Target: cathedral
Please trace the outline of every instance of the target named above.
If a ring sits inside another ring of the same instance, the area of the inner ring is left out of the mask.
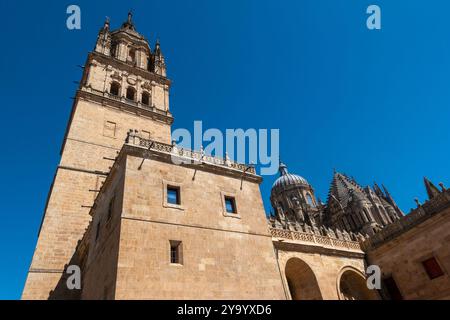
[[[369,186],[363,188],[355,180],[342,173],[334,172],[333,178],[329,192],[327,204],[323,204],[320,200],[316,200],[312,186],[303,177],[289,173],[285,164],[280,164],[280,176],[273,185],[271,193],[271,202],[276,214],[270,217],[273,227],[278,227],[304,231],[305,229],[319,231],[326,234],[345,231],[360,236],[366,236],[373,235],[384,227],[401,218],[405,215],[398,207],[388,191],[383,185],[383,192],[378,185],[374,184],[373,189]]]
[[[259,187],[263,180],[252,166],[178,147],[171,139],[171,126],[174,118],[170,110],[169,93],[171,82],[167,76],[167,68],[160,41],[153,45],[137,31],[131,12],[118,29],[112,29],[107,19],[99,32],[93,51],[88,54],[61,148],[61,155],[48,196],[35,250],[21,299],[246,299],[311,300],[450,299],[450,191],[442,184],[438,187],[425,178],[425,186],[429,199],[405,215],[384,185],[361,186],[353,177],[334,171],[326,204],[316,197],[313,186],[302,176],[289,172],[286,164],[279,163],[279,176],[272,186],[270,200],[273,211],[266,215]],[[376,265],[381,271],[381,288],[369,288],[367,267]],[[73,288],[68,285],[73,265],[80,269],[81,287]],[[174,157],[187,160],[175,165]]]

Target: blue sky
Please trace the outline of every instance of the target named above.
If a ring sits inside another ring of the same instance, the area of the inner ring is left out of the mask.
[[[0,233],[0,299],[16,299],[20,296],[32,256],[47,195],[59,158],[59,153],[76,86],[86,55],[93,47],[97,33],[107,15],[114,29],[126,19],[127,10],[133,9],[136,26],[153,43],[158,36],[168,65],[168,75],[173,81],[171,92],[171,109],[175,117],[174,128],[193,128],[193,121],[202,119],[204,128],[280,128],[280,155],[291,171],[304,176],[314,187],[318,195],[325,201],[334,168],[353,176],[362,184],[384,183],[405,212],[414,206],[413,198],[425,199],[422,176],[450,185],[450,175],[447,162],[450,155],[448,127],[450,112],[450,28],[448,24],[449,1],[363,1],[318,0],[266,1],[90,1],[0,2],[3,30],[0,55],[2,123],[0,131],[3,142],[0,163],[3,170],[0,191],[2,202]],[[369,31],[366,27],[366,7],[376,3],[382,8],[382,31]],[[66,6],[78,3],[82,12],[82,30],[72,32],[66,28]],[[260,188],[268,210],[270,187],[276,176],[266,177]]]

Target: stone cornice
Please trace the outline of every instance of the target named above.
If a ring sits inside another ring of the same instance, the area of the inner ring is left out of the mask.
[[[134,113],[139,116],[142,116],[171,125],[173,122],[173,118],[170,112],[166,112],[153,107],[148,106],[144,106],[135,102],[123,102],[116,97],[114,97],[107,93],[103,93],[89,88],[83,88],[77,91],[77,97],[85,100],[92,101],[107,107],[113,107],[122,110]]]

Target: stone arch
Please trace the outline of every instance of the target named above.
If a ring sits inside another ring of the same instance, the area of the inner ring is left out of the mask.
[[[310,194],[312,193],[306,192],[306,200],[307,204],[309,204],[311,206],[315,207],[315,202],[314,204],[313,196]]]
[[[141,103],[145,105],[150,105],[150,96],[149,92],[145,91],[143,91],[141,95]]]
[[[321,291],[316,277],[312,269],[306,262],[299,258],[295,257],[291,257],[286,263],[285,268],[285,274],[290,293],[293,300],[321,300],[323,299]]]
[[[128,86],[126,92],[126,98],[130,100],[135,101],[136,95],[136,91],[132,86]]]
[[[120,91],[121,87],[119,83],[117,81],[113,81],[112,83],[111,81],[110,88],[110,94],[114,95],[115,96],[120,96]]]
[[[353,267],[347,266],[342,268],[337,277],[337,281],[336,285],[337,289],[337,293],[340,300],[379,300],[378,294],[375,290],[371,290],[367,287],[365,275],[359,270]]]

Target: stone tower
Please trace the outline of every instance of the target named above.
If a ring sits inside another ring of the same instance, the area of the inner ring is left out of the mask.
[[[164,143],[171,143],[171,126],[173,119],[169,109],[169,95],[170,81],[166,76],[166,67],[159,41],[152,50],[147,39],[136,31],[131,12],[128,17],[118,30],[110,31],[110,22],[106,20],[98,35],[94,50],[88,54],[79,88],[76,93],[70,117],[62,145],[61,156],[48,197],[36,247],[29,271],[22,297],[24,299],[46,299],[55,287],[78,242],[82,237],[90,219],[89,212],[100,188],[125,140],[128,130],[132,128],[139,130],[139,135]]]

